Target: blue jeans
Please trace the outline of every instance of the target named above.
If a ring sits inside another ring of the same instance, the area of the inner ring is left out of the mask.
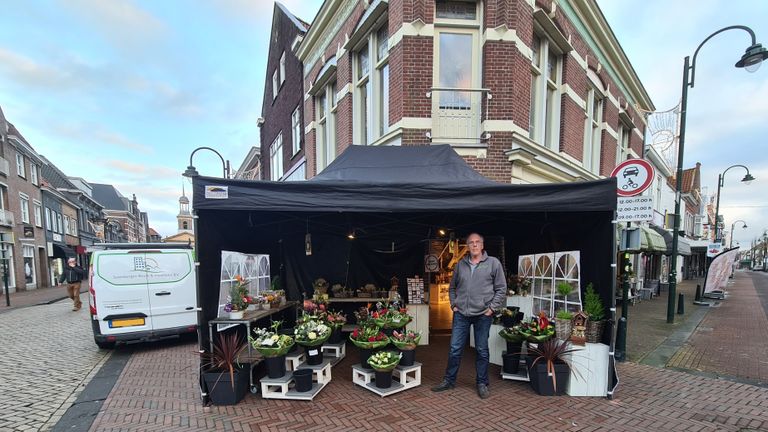
[[[488,340],[492,317],[483,315],[469,317],[465,316],[458,312],[454,312],[452,326],[452,334],[448,362],[444,379],[451,383],[455,383],[461,360],[462,354],[468,338],[470,326],[473,326],[475,346],[477,354],[476,359],[476,384],[482,384],[489,385],[488,376],[489,354]]]

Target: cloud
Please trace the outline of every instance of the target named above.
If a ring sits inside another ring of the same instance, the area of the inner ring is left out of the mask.
[[[51,136],[61,137],[81,143],[85,142],[92,143],[96,145],[105,144],[122,150],[138,152],[144,154],[152,154],[154,151],[151,147],[135,141],[119,133],[107,129],[103,126],[90,124],[53,122],[48,124],[48,128]]]
[[[180,178],[180,171],[169,168],[170,167],[154,166],[127,162],[123,160],[107,160],[105,163],[107,166],[141,178],[154,180],[166,178]]]

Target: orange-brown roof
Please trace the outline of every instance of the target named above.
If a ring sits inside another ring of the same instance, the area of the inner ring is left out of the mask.
[[[693,191],[700,190],[700,167],[701,165],[698,161],[694,168],[686,169],[683,171],[682,184],[682,193],[692,193]],[[676,185],[676,179],[674,175],[667,178],[668,184],[674,189]]]

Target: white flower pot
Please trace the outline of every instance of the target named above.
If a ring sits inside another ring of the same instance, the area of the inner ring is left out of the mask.
[[[244,311],[230,311],[229,314],[230,319],[242,319],[244,315]]]

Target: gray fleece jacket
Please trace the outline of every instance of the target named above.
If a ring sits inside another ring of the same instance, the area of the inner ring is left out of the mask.
[[[485,251],[473,274],[471,268],[469,254],[459,261],[456,266],[449,287],[449,295],[451,308],[458,307],[458,312],[466,316],[475,316],[483,314],[488,308],[497,311],[504,307],[507,286],[503,268],[499,260],[494,257],[489,257]]]

